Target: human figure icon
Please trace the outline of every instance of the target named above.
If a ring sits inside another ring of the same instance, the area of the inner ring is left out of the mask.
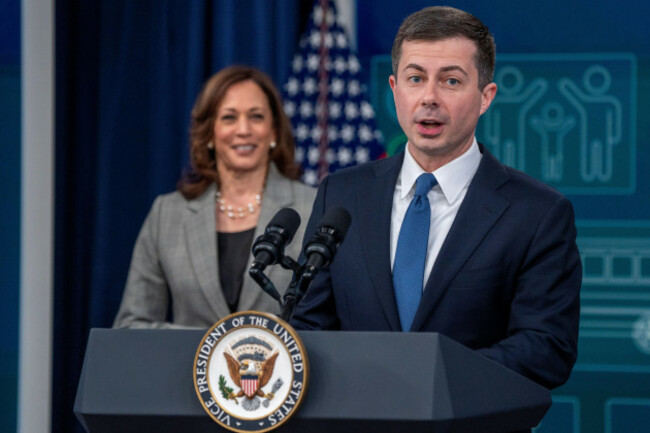
[[[525,79],[520,69],[513,66],[504,66],[495,75],[495,81],[499,89],[499,93],[492,104],[491,108],[484,116],[484,140],[494,154],[502,163],[520,170],[525,170],[526,124],[526,119],[530,111],[548,90],[548,81],[539,77],[531,82],[525,88]]]
[[[530,126],[540,135],[541,149],[540,155],[541,157],[542,180],[549,182],[558,182],[563,179],[564,171],[564,152],[565,138],[568,132],[572,130],[576,124],[575,116],[565,115],[564,108],[557,102],[548,102],[542,107],[540,115],[533,115],[530,119]]]
[[[583,88],[576,85],[571,79],[565,78],[560,79],[558,83],[558,90],[571,104],[579,112],[580,172],[582,179],[586,182],[600,181],[604,183],[610,181],[613,175],[613,147],[622,141],[622,106],[618,98],[607,94],[611,86],[611,74],[606,68],[600,65],[593,65],[584,72],[582,82]]]

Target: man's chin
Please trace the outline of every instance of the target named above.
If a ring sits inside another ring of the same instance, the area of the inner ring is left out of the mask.
[[[424,154],[433,156],[437,156],[445,153],[444,149],[447,147],[445,142],[441,136],[424,136],[420,135],[417,140],[409,142],[413,144],[411,149]]]

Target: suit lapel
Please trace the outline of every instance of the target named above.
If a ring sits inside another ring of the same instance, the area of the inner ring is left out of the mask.
[[[470,185],[466,195],[438,256],[424,290],[423,295],[412,326],[413,331],[421,330],[448,289],[450,284],[467,260],[479,245],[485,236],[509,205],[509,202],[497,193],[497,187],[508,181],[509,177],[504,167],[491,155],[482,149],[484,154],[476,174]]]
[[[215,187],[213,183],[200,197],[188,203],[190,214],[185,223],[185,231],[187,239],[188,253],[197,279],[208,304],[215,314],[215,317],[224,317],[230,313],[220,285],[220,277],[217,264],[218,258],[216,244],[216,230],[214,197]]]
[[[269,172],[265,188],[265,195],[263,199],[260,215],[255,232],[255,238],[263,234],[267,225],[278,211],[282,208],[291,206],[294,202],[293,192],[291,184],[289,180],[281,175],[272,162],[269,167]],[[238,310],[243,311],[255,309],[259,303],[261,297],[268,296],[255,282],[253,279],[245,275],[238,305]],[[275,272],[290,272],[277,265],[275,266],[270,266],[265,269],[265,273],[270,280]],[[281,294],[285,288],[276,287]],[[253,258],[251,252],[251,264]]]
[[[357,222],[361,236],[365,260],[372,286],[382,308],[386,319],[392,331],[400,331],[401,327],[393,288],[390,258],[390,242],[391,216],[393,196],[398,175],[402,164],[403,154],[379,162],[373,166],[372,178],[357,190]]]

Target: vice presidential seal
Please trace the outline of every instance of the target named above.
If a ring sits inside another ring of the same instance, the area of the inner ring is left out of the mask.
[[[232,314],[213,325],[204,336],[197,351],[194,362],[194,384],[200,402],[211,418],[224,427],[237,432],[265,432],[275,429],[291,418],[302,402],[306,393],[308,378],[308,366],[306,352],[297,334],[291,326],[274,315],[251,311]]]

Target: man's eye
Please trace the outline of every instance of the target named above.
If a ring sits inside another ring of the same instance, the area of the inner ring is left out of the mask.
[[[418,76],[411,76],[410,78],[409,76],[409,81],[413,82],[414,83],[420,83],[422,80],[422,78]]]
[[[459,84],[460,82],[458,79],[454,78],[449,78],[448,80],[447,78],[447,83],[453,86],[455,86]]]

